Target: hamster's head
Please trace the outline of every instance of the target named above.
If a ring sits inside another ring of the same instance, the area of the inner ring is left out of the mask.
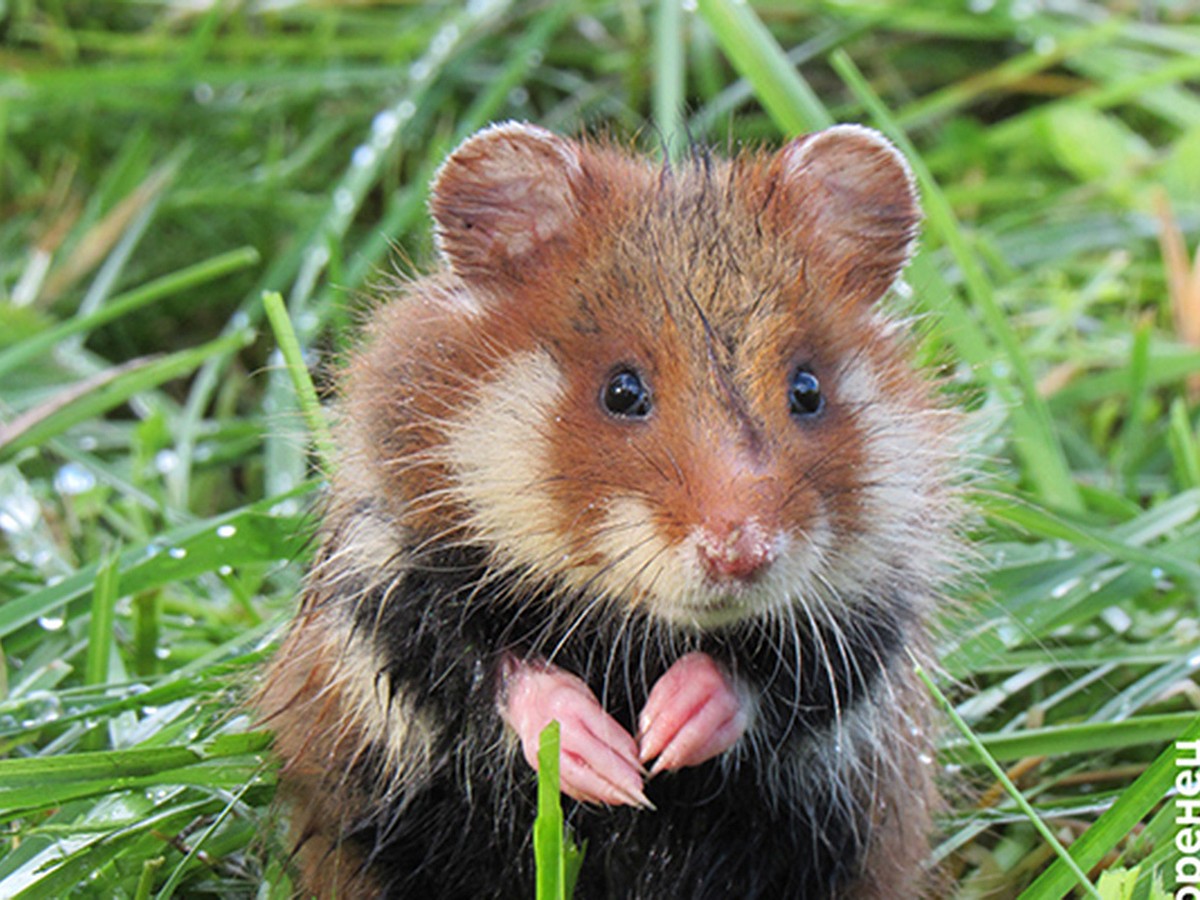
[[[497,563],[672,623],[700,628],[799,610],[816,617],[838,604],[866,602],[898,584],[925,585],[945,526],[948,427],[927,381],[912,370],[905,332],[879,308],[909,258],[920,214],[909,167],[884,137],[863,127],[841,126],[794,140],[777,153],[744,154],[727,162],[701,154],[677,167],[651,163],[606,144],[568,141],[531,125],[505,124],[480,132],[454,151],[435,179],[431,199],[438,249],[450,273],[446,292],[478,368],[444,420],[440,458],[471,537],[491,549]]]

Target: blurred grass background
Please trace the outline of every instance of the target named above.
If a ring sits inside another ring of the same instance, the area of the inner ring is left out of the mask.
[[[1174,884],[1173,740],[1198,732],[1200,649],[1200,110],[1200,5],[1190,0],[1088,3],[1071,0],[976,0],[926,3],[681,0],[403,2],[0,0],[0,532],[0,824],[0,897],[291,896],[267,742],[237,705],[291,607],[309,551],[316,478],[306,428],[262,311],[262,291],[280,291],[318,384],[349,339],[374,279],[431,261],[424,192],[431,172],[456,141],[493,119],[528,118],[561,132],[604,131],[653,153],[686,149],[684,134],[722,149],[781,140],[834,121],[860,121],[884,130],[913,157],[929,217],[908,281],[923,336],[922,354],[974,416],[980,576],[964,589],[962,608],[942,637],[944,689],[960,714],[1105,897],[1155,898]],[[1073,888],[1072,874],[950,726],[938,761],[953,788],[936,856],[958,898],[1061,897]]]

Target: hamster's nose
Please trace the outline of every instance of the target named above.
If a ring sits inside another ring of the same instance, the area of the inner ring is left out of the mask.
[[[717,526],[704,526],[699,529],[696,542],[699,557],[706,574],[710,580],[718,582],[749,582],[761,575],[774,559],[774,551],[766,529],[754,519]]]

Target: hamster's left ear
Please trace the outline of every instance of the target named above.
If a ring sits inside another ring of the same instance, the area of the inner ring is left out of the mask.
[[[573,228],[577,216],[574,184],[581,176],[579,146],[537,126],[512,121],[484,129],[469,138],[452,153],[436,175],[431,190],[430,205],[438,250],[455,272],[463,278],[484,283],[506,277],[520,280],[542,251]]]
[[[771,166],[775,191],[770,203],[782,229],[797,243],[804,259],[806,282],[823,295],[841,302],[874,303],[892,286],[911,256],[921,215],[917,191],[910,168],[898,150],[878,132],[858,125],[840,125],[793,140],[778,153]]]

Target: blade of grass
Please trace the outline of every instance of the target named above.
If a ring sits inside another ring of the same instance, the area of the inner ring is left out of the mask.
[[[1058,860],[1021,894],[1019,900],[1054,900],[1070,889],[1075,870],[1089,870],[1098,864],[1166,797],[1177,776],[1177,743],[1200,740],[1200,715],[1191,721],[1133,784],[1123,790],[1111,808],[1099,817],[1072,845],[1070,852],[1071,865],[1064,859]]]
[[[668,159],[674,162],[686,152],[685,129],[683,114],[686,68],[683,27],[683,9],[680,0],[658,0],[654,32],[653,116]]]
[[[911,657],[916,673],[931,693],[943,707],[979,758],[1003,787],[1045,841],[1054,851],[1076,883],[1087,895],[1098,900],[1103,900],[1084,872],[1059,841],[973,732],[969,725],[964,721],[917,660]]]
[[[0,353],[0,375],[6,374],[48,352],[58,343],[68,336],[89,333],[105,324],[157,301],[255,264],[259,261],[259,254],[254,248],[245,247],[225,253],[158,279],[114,299],[91,314],[75,317],[20,342]]]
[[[697,0],[697,9],[734,67],[752,86],[759,101],[785,135],[796,135],[833,125],[833,119],[817,95],[790,62],[777,42],[748,4],[734,0]]]
[[[536,900],[566,900],[566,880],[563,829],[564,823],[561,805],[559,768],[561,739],[559,721],[553,720],[544,728],[539,737],[538,768],[538,810],[534,825],[534,845],[537,876]]]
[[[316,488],[316,482],[307,482],[287,497],[271,497],[229,513],[177,527],[158,535],[152,542],[125,550],[120,556],[121,587],[126,594],[133,594],[216,570],[222,565],[234,566],[295,558],[307,544],[312,523],[302,514],[284,514],[277,511],[282,501],[301,498]],[[91,562],[61,580],[0,604],[0,640],[45,615],[85,596],[94,583],[98,570],[97,564]],[[237,534],[240,540],[232,541],[222,538],[226,534]]]
[[[109,678],[109,668],[114,639],[114,611],[119,592],[119,567],[120,550],[119,545],[106,555],[98,570],[92,600],[84,678],[84,684],[92,686],[106,684]],[[99,751],[104,744],[104,732],[97,728],[86,735],[85,748]]]
[[[10,428],[0,433],[0,461],[10,459],[22,450],[40,445],[79,423],[95,418],[121,405],[140,393],[192,372],[206,360],[230,349],[247,346],[253,339],[253,333],[243,332],[216,339],[202,346],[143,362],[135,367],[118,367],[115,376],[100,379],[99,383],[82,395],[70,397],[67,403],[46,409],[46,414],[24,422],[21,429]]]
[[[303,415],[313,436],[323,471],[331,472],[334,459],[334,444],[328,423],[303,358],[302,352],[282,297],[278,292],[265,292],[263,296],[264,307],[297,395]]]
[[[1007,761],[1037,756],[1052,756],[1072,754],[1092,754],[1100,751],[1169,741],[1184,730],[1194,718],[1194,712],[1144,715],[1118,722],[1094,722],[1026,729],[1016,733],[984,734],[978,738],[993,759]],[[942,751],[950,758],[959,762],[969,761],[972,744],[955,739],[945,745]]]

